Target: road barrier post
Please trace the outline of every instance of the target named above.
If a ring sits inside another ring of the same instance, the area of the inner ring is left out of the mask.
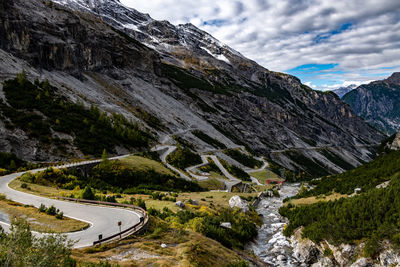
[[[122,222],[120,221],[119,220],[118,224],[120,231],[120,238],[122,238],[121,228]]]

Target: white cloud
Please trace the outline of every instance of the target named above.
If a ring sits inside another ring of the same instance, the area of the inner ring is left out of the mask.
[[[362,75],[367,72],[375,73],[374,77],[381,78],[382,68],[393,68],[389,71],[400,71],[400,0],[394,0],[313,0],[305,1],[279,0],[199,0],[195,1],[173,0],[121,0],[125,5],[130,6],[142,12],[149,13],[154,19],[166,19],[175,24],[190,22],[213,35],[218,39],[269,69],[279,71],[284,71],[305,64],[323,64],[338,63],[341,70],[347,74],[335,75],[340,82],[366,81],[371,79],[371,75]],[[345,75],[358,77],[356,80]],[[216,20],[219,24],[211,24]]]

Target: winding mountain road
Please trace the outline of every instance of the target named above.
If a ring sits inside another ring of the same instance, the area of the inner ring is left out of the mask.
[[[174,167],[168,163],[166,159],[168,155],[175,151],[177,148],[176,146],[164,145],[160,145],[162,146],[157,146],[151,149],[153,151],[159,151],[164,150],[166,151],[162,153],[160,157],[161,160],[167,167],[180,175],[180,177],[188,181],[192,181],[192,179],[180,170]]]
[[[0,180],[0,193],[6,194],[6,197],[22,204],[31,205],[38,207],[42,204],[49,206],[53,205],[64,213],[65,216],[90,223],[90,227],[84,230],[66,234],[69,239],[75,241],[76,243],[74,247],[77,248],[92,246],[94,241],[98,241],[100,233],[104,237],[110,236],[119,232],[118,222],[121,221],[122,225],[122,231],[140,222],[140,217],[145,216],[139,212],[127,209],[92,205],[80,204],[73,202],[69,202],[58,200],[50,199],[18,191],[11,189],[8,185],[11,181],[25,173],[26,172],[20,172],[1,177]],[[89,161],[85,162],[64,165],[59,167],[68,167],[98,162],[100,161]],[[9,224],[0,221],[0,225],[6,230],[9,229]],[[110,160],[120,159],[128,156],[128,155],[112,158]],[[45,169],[38,169],[36,170],[31,170],[32,174]],[[129,232],[124,235],[129,235]]]

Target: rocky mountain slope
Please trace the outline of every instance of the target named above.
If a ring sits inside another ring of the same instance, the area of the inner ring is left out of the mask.
[[[357,115],[358,115],[377,128],[385,133],[390,134],[396,133],[400,126],[400,73],[394,73],[388,78],[381,81],[375,81],[369,84],[360,86],[356,89],[346,94],[342,99],[351,106]]]
[[[366,123],[334,94],[314,91],[300,82],[296,77],[267,70],[190,24],[175,26],[166,21],[157,21],[146,15],[125,7],[116,0],[104,1],[67,0],[49,1],[0,0],[0,80],[12,79],[24,68],[29,79],[47,79],[63,95],[72,101],[81,101],[85,106],[94,105],[105,111],[119,113],[140,124],[143,129],[150,130],[163,143],[171,142],[171,135],[177,135],[195,144],[198,151],[216,149],[190,133],[197,128],[230,147],[245,146],[256,153],[271,157],[275,161],[288,168],[313,172],[321,168],[329,173],[342,171],[350,165],[355,166],[372,158],[374,147],[384,136]],[[43,160],[63,158],[60,154],[42,146],[23,131],[4,127],[8,118],[2,117],[0,150],[13,151],[26,159]],[[0,97],[8,102],[1,90]],[[77,149],[71,144],[71,150]]]
[[[357,85],[351,84],[353,85],[350,85],[346,87],[341,87],[337,89],[331,91],[333,92],[339,96],[341,98],[346,94],[355,89],[356,87],[357,89]]]

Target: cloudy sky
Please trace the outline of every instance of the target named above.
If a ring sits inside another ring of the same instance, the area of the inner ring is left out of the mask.
[[[286,72],[298,76],[305,83],[317,89],[325,90],[354,83],[359,84],[383,78],[400,69],[400,0],[252,0],[120,0],[126,5],[145,13],[149,13],[154,19],[167,20],[174,24],[190,23],[210,33],[215,37],[270,70]]]

